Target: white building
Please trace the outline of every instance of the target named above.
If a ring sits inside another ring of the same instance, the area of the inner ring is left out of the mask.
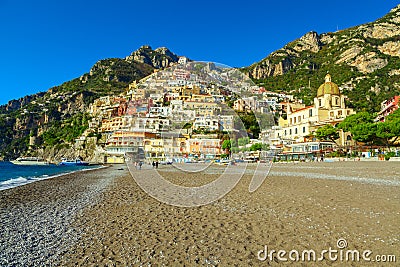
[[[188,58],[183,56],[181,56],[180,58],[179,56],[178,63],[178,64],[183,65],[187,64],[188,60]]]
[[[346,117],[356,113],[350,108],[346,108],[345,103],[345,96],[341,94],[337,85],[331,81],[331,77],[328,73],[325,78],[325,82],[318,88],[317,95],[314,99],[314,106],[309,106],[292,111],[289,102],[287,108],[287,120],[280,118],[279,123],[280,128],[276,134],[282,139],[288,139],[297,142],[304,142],[306,137],[312,135],[320,127],[327,124],[335,125],[343,121]],[[345,133],[341,133],[341,142],[348,139]]]
[[[167,106],[168,107],[150,107],[148,115],[148,117],[156,117],[160,116],[165,117],[169,116],[171,113],[171,107]]]
[[[195,130],[216,131],[220,129],[219,121],[217,117],[207,117],[199,116],[201,117],[196,117],[193,123],[192,129]]]

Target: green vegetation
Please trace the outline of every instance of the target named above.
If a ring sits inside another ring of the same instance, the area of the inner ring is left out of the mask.
[[[69,92],[90,92],[95,95],[94,99],[104,95],[117,94],[121,93],[128,87],[129,83],[149,75],[153,72],[153,68],[147,64],[136,62],[128,62],[122,59],[115,58],[111,59],[101,60],[94,65],[90,74],[84,74],[81,78],[77,78],[70,81],[66,82],[59,86],[51,88],[52,91],[64,93]],[[90,103],[93,101],[87,101]]]
[[[250,138],[248,137],[241,137],[243,138],[239,138],[237,144],[238,142],[238,146],[244,146],[250,143]]]
[[[235,118],[234,125],[235,129],[242,129],[244,128],[249,135],[253,138],[258,138],[260,132],[261,132],[259,123],[258,122],[256,117],[253,112],[238,112],[238,115],[240,119],[240,121],[239,122],[237,117]]]
[[[81,114],[79,113],[62,122],[58,121],[54,121],[49,127],[41,136],[41,145],[46,146],[56,146],[60,144],[72,144],[76,138],[78,138],[88,127],[88,118],[87,114]]]
[[[336,128],[331,125],[332,124],[327,124],[317,129],[314,136],[320,140],[328,140],[333,142],[337,142],[335,140],[339,138],[339,134]]]
[[[255,143],[251,145],[250,150],[251,151],[260,151],[266,148],[265,143],[264,145],[261,143]]]
[[[330,125],[326,125],[320,128],[316,132],[316,137],[321,140],[329,140],[333,141],[338,138],[338,130],[341,129],[346,132],[350,132],[352,134],[352,138],[356,141],[370,145],[381,145],[389,147],[392,146],[399,146],[398,141],[400,137],[400,110],[397,110],[386,118],[385,122],[373,122],[374,115],[367,112],[362,112],[349,116],[342,122],[338,124],[336,128]]]
[[[231,140],[227,140],[229,139],[225,140],[222,142],[221,148],[223,149],[223,150],[228,152],[229,154],[231,150]]]

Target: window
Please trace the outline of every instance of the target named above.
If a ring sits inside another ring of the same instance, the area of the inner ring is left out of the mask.
[[[312,117],[313,115],[313,110],[311,108],[309,111],[309,117]]]
[[[295,129],[295,134],[299,133],[298,132],[298,129],[296,127]]]
[[[290,129],[289,132],[290,136],[292,133],[292,129]]]
[[[322,99],[319,99],[319,107],[323,106],[322,105]]]
[[[304,126],[302,130],[304,134],[306,131],[306,127],[305,128]]]
[[[338,105],[339,105],[339,97],[336,97],[335,100],[335,104]]]

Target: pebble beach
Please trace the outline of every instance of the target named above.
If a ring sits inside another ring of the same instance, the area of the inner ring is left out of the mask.
[[[197,207],[176,207],[158,201],[147,194],[139,187],[125,165],[117,165],[106,168],[70,174],[6,190],[0,191],[0,266],[278,266],[285,264],[296,266],[309,266],[313,264],[320,266],[376,266],[376,262],[347,262],[325,259],[317,263],[294,261],[284,262],[275,254],[272,259],[259,259],[260,251],[267,247],[271,250],[299,251],[310,249],[317,251],[337,247],[338,240],[345,240],[346,248],[359,251],[370,250],[376,255],[397,255],[397,265],[400,260],[400,164],[393,162],[314,162],[310,163],[279,163],[273,165],[267,178],[255,192],[249,193],[249,186],[255,166],[249,166],[241,180],[227,195],[211,204]],[[206,184],[218,178],[222,166],[213,166],[200,173],[180,171],[171,166],[160,166],[157,172],[174,184],[191,187]],[[396,266],[396,264],[386,262],[381,266]]]

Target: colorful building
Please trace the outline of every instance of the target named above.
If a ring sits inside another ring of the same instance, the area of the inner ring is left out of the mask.
[[[125,158],[127,154],[134,155],[141,153],[144,149],[144,140],[157,137],[154,133],[142,132],[120,131],[116,131],[110,135],[110,136],[107,140],[105,148],[106,152],[106,163],[124,163]]]
[[[384,100],[381,104],[381,109],[377,116],[375,120],[376,121],[384,122],[386,117],[391,114],[399,108],[399,104],[400,96],[395,96],[387,100]]]
[[[195,155],[200,158],[213,158],[216,156],[221,154],[221,140],[219,139],[200,139],[194,138],[196,139],[190,139],[186,140],[186,153],[187,153],[191,155]]]

